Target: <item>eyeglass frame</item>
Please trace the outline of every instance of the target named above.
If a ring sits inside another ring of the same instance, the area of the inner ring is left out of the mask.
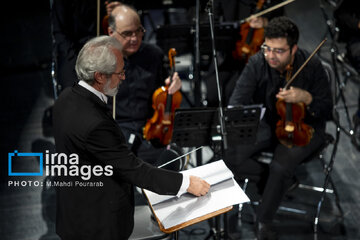
[[[115,72],[111,73],[111,75],[114,74],[118,75],[120,77],[125,77],[126,75],[125,74],[125,70],[123,70],[119,72]]]
[[[267,51],[267,52],[271,52],[270,51],[276,54],[280,55],[285,53],[286,51],[291,50],[291,47],[290,47],[286,49],[278,48],[274,48],[267,46],[264,42],[261,46],[261,50],[263,54]]]
[[[139,28],[134,31],[124,31],[120,33],[121,32],[118,32],[115,28],[115,32],[119,34],[119,35],[125,39],[129,39],[135,34],[136,37],[139,37],[141,33],[142,34],[143,34],[147,31],[146,30],[143,26],[139,26]],[[129,33],[128,37],[126,34],[124,34],[128,32]],[[131,32],[131,36],[130,34]]]

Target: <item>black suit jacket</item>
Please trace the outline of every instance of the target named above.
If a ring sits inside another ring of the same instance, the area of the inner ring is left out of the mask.
[[[177,194],[182,182],[182,175],[178,173],[156,168],[137,158],[125,145],[125,140],[118,125],[112,118],[105,104],[96,95],[79,85],[66,89],[57,100],[54,107],[54,133],[57,152],[69,155],[73,153],[78,154],[80,166],[85,165],[109,165],[113,166],[113,176],[92,176],[88,181],[84,181],[81,177],[69,176],[58,176],[57,181],[73,182],[73,187],[57,186],[57,219],[56,230],[58,235],[63,239],[118,239],[127,239],[133,230],[133,214],[134,210],[132,184],[162,194]],[[103,187],[85,187],[75,186],[75,181],[84,182],[102,182]]]

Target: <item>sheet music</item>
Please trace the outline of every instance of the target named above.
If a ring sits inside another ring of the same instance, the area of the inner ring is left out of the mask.
[[[236,204],[250,201],[249,199],[233,178],[232,172],[228,169],[223,161],[221,160],[195,168],[186,171],[182,171],[186,174],[198,176],[204,179],[210,183],[211,187],[207,195],[201,197],[197,197],[187,193],[178,198],[174,196],[167,196],[159,195],[147,190],[144,190],[153,209],[156,216],[166,229],[196,218]]]
[[[197,176],[203,179],[209,183],[211,185],[212,185],[233,177],[233,176],[232,172],[228,169],[223,161],[224,160],[221,160],[208,164],[195,168],[187,170],[180,172],[186,175],[192,175]],[[148,198],[152,205],[154,205],[160,202],[162,202],[172,198],[176,198],[176,196],[168,195],[160,195],[150,191],[146,190],[143,191],[145,191]]]

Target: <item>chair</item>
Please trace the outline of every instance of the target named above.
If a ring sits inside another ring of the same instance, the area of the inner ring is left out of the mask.
[[[318,148],[312,155],[305,160],[305,163],[310,161],[315,158],[319,159],[324,175],[324,179],[323,183],[321,187],[305,185],[306,184],[299,184],[298,187],[307,190],[321,192],[321,196],[317,203],[316,212],[313,221],[313,228],[315,235],[318,231],[319,217],[327,192],[328,193],[334,194],[335,202],[340,214],[340,218],[343,219],[344,214],[342,209],[340,205],[340,201],[339,196],[334,183],[331,176],[331,172],[332,172],[340,136],[339,117],[335,107],[334,106],[332,116],[332,121],[336,124],[335,131],[335,139],[330,133],[326,133],[325,141],[323,145]],[[327,74],[329,80],[329,84],[336,88],[335,76],[331,65],[326,62],[322,62],[324,69]],[[272,160],[273,156],[273,152],[261,152],[259,155],[255,156],[255,159],[260,162],[265,164],[269,164]],[[296,209],[291,208],[287,208],[280,206],[280,210],[288,211],[294,213],[303,213],[303,211]],[[332,145],[331,153],[328,161],[327,162],[324,156],[324,152]],[[250,178],[246,178],[244,182],[243,189],[245,192]],[[241,204],[239,207],[239,212],[241,215],[242,206]],[[257,205],[257,202],[252,202],[251,205]],[[331,186],[331,189],[328,189],[329,185]],[[333,95],[333,101],[335,100]],[[256,182],[256,176],[255,179]]]

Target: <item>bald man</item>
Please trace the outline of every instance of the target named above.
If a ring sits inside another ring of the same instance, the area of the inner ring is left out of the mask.
[[[160,159],[162,154],[166,155],[164,152],[165,147],[155,142],[147,142],[143,137],[143,129],[147,119],[151,118],[153,114],[152,103],[152,96],[155,90],[161,86],[170,82],[166,69],[163,66],[163,59],[164,55],[161,49],[154,45],[142,42],[145,30],[141,24],[139,16],[135,10],[129,6],[121,4],[114,9],[109,18],[109,27],[108,29],[109,35],[115,38],[122,44],[125,61],[126,80],[119,86],[119,90],[116,96],[116,120],[123,132],[132,151],[145,161],[154,165]],[[169,94],[172,94],[181,88],[181,81],[177,73],[175,73],[169,88]],[[112,107],[112,101],[108,104]]]

